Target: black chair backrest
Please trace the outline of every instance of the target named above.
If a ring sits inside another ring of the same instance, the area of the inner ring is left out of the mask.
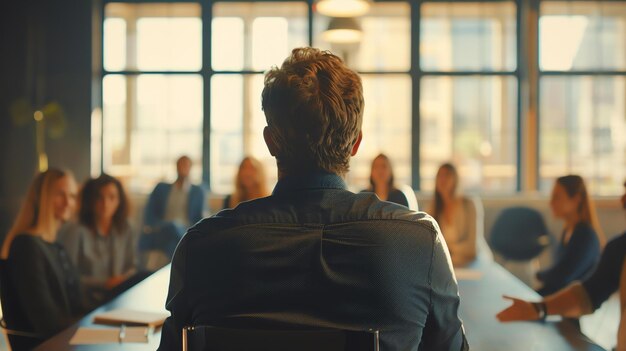
[[[497,218],[490,232],[489,243],[494,252],[498,253],[508,260],[523,261],[530,260],[538,256],[549,242],[548,237],[548,231],[543,218],[540,212],[534,209],[526,207],[511,207],[503,210]]]
[[[379,339],[378,331],[352,331],[336,329],[296,330],[270,330],[248,329],[235,329],[206,326],[196,326],[183,329],[183,351],[294,351],[378,351]]]
[[[11,284],[6,260],[0,260],[0,298],[2,305],[2,319],[0,322],[0,327],[6,330],[10,344],[13,350],[24,350],[31,349],[38,344],[43,340],[37,334],[27,331],[25,315],[21,309],[18,297]]]

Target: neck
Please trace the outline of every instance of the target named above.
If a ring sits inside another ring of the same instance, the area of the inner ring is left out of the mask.
[[[568,216],[565,218],[565,230],[568,231],[572,231],[580,221],[580,216],[577,214],[573,214]]]
[[[179,188],[183,188],[182,187],[186,179],[185,177],[178,177],[176,181],[175,182],[175,186]]]
[[[56,235],[62,226],[63,222],[59,220],[54,220],[53,225],[48,228],[43,228],[39,226],[35,226],[28,230],[27,231],[28,233],[39,236],[44,240],[48,242],[54,242],[56,239]],[[48,232],[49,229],[52,232]]]
[[[109,234],[112,224],[112,219],[110,218],[107,219],[103,218],[97,221],[96,225],[99,232],[105,236]]]

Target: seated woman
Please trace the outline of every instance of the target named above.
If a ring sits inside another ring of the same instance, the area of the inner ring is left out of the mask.
[[[554,216],[565,221],[560,241],[556,251],[553,266],[537,273],[537,278],[544,285],[537,291],[540,295],[545,296],[552,294],[567,286],[574,281],[583,279],[589,275],[599,260],[601,248],[604,240],[592,202],[589,196],[583,179],[576,175],[569,175],[558,178],[553,189],[550,204]]]
[[[129,204],[123,188],[119,180],[103,173],[100,177],[88,180],[83,187],[80,196],[79,225],[71,227],[61,233],[59,240],[66,248],[72,260],[78,267],[84,290],[85,305],[90,308],[94,308],[111,298],[125,285],[120,285],[136,273],[136,237],[128,221]]]
[[[396,203],[408,207],[408,200],[402,191],[396,188],[394,181],[394,175],[390,159],[385,154],[380,154],[372,160],[370,179],[370,187],[366,190],[362,191],[374,192],[382,200]]]
[[[438,223],[449,249],[453,265],[456,267],[465,266],[475,259],[477,254],[476,250],[477,220],[477,215],[475,206],[472,200],[458,194],[459,175],[455,167],[449,163],[445,163],[439,167],[436,178],[434,198],[429,212]]]
[[[269,192],[267,191],[266,178],[263,166],[258,160],[249,156],[243,159],[240,164],[235,180],[235,192],[224,199],[223,208],[235,208],[239,203],[263,197],[269,196]]]
[[[80,301],[80,283],[78,274],[63,247],[56,242],[57,233],[63,222],[67,221],[73,214],[76,202],[76,185],[73,176],[67,172],[56,169],[50,169],[37,175],[29,188],[28,193],[16,219],[3,244],[1,254],[3,261],[2,278],[2,297],[10,301],[2,300],[4,316],[8,329],[34,334],[35,337],[27,338],[13,335],[9,337],[11,345],[14,350],[32,349],[38,344],[72,324],[83,311]]]
[[[514,303],[496,316],[501,322],[522,321],[544,319],[549,315],[559,315],[571,318],[576,318],[586,314],[590,314],[619,289],[621,306],[621,320],[619,325],[616,351],[626,351],[626,232],[608,243],[601,257],[600,262],[592,275],[581,283],[576,282],[557,292],[547,296],[540,302],[531,302],[507,296],[504,297],[510,300]],[[622,207],[626,210],[626,193],[621,197]]]

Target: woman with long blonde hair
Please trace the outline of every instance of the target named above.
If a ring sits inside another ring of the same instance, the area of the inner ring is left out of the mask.
[[[592,200],[589,195],[583,179],[577,175],[567,175],[557,179],[551,195],[550,206],[555,217],[564,221],[563,229],[553,265],[547,269],[537,273],[537,278],[544,285],[537,291],[543,296],[554,293],[575,281],[583,279],[588,276],[596,265],[600,257],[601,249],[607,241],[600,227]]]
[[[235,180],[235,192],[224,199],[224,208],[233,208],[242,202],[268,196],[267,184],[265,172],[262,164],[255,158],[248,156],[243,159],[240,164],[238,170]]]
[[[74,212],[76,200],[76,184],[73,176],[68,172],[57,169],[51,169],[37,175],[29,188],[26,198],[15,221],[4,242],[1,253],[3,261],[3,283],[8,284],[3,289],[3,297],[12,296],[11,301],[3,301],[4,318],[8,328],[34,334],[33,338],[10,337],[10,341],[14,349],[30,349],[71,324],[81,313],[79,278],[64,248],[56,242],[57,233],[64,222],[70,219]]]
[[[459,175],[455,166],[450,163],[444,163],[439,167],[436,177],[435,190],[433,200],[429,213],[438,222],[449,249],[453,265],[456,267],[465,266],[472,262],[477,256],[477,235],[478,229],[476,208],[473,201],[459,193]]]

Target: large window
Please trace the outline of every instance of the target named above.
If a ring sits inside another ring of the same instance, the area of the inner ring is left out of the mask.
[[[151,2],[136,0],[121,3],[104,0],[102,114],[93,113],[93,133],[96,157],[104,171],[125,179],[134,192],[148,192],[158,180],[175,178],[174,159],[185,153],[193,159],[192,181],[205,183],[214,193],[231,193],[236,170],[243,156],[256,156],[265,166],[270,189],[276,180],[275,160],[268,153],[261,134],[266,120],[260,105],[264,71],[281,64],[292,48],[309,45],[333,51],[362,76],[366,104],[363,123],[364,140],[357,156],[352,159],[347,182],[354,191],[367,186],[371,160],[380,152],[390,156],[398,182],[412,185],[417,190],[432,192],[437,167],[446,161],[457,164],[465,191],[499,195],[525,189],[548,192],[556,176],[575,172],[588,179],[593,194],[612,195],[619,193],[626,175],[626,42],[626,0],[583,1],[513,0],[467,1],[403,0],[373,1],[368,13],[356,19],[361,29],[361,40],[355,44],[329,43],[324,33],[332,20],[317,13],[315,1],[225,1]]]
[[[540,85],[540,185],[542,190],[550,189],[555,177],[570,173],[580,174],[587,180],[594,194],[619,194],[626,175],[626,56],[626,3],[611,1],[586,1],[578,2],[544,1],[541,5],[541,15],[539,23],[540,37],[540,49],[539,62],[541,70]]]
[[[347,177],[348,184],[355,190],[368,187],[372,160],[380,153],[386,154],[392,161],[396,181],[400,184],[411,184],[411,171],[412,153],[411,146],[412,106],[411,102],[412,92],[411,77],[409,73],[411,66],[411,27],[410,18],[411,8],[407,2],[372,3],[368,13],[359,19],[362,30],[362,40],[357,44],[339,44],[326,42],[322,33],[328,26],[330,18],[316,14],[314,21],[314,46],[329,50],[341,56],[350,67],[361,73],[364,93],[365,105],[362,130],[363,138],[359,151],[355,157],[351,159],[350,170]]]
[[[264,114],[261,108],[261,92],[263,88],[263,72],[274,66],[279,66],[288,55],[291,49],[308,45],[308,11],[307,4],[303,2],[285,2],[281,3],[267,2],[240,2],[234,3],[218,2],[213,5],[212,34],[212,69],[214,73],[211,77],[211,191],[224,194],[232,192],[234,178],[239,164],[243,157],[252,156],[260,160],[265,167],[270,189],[275,182],[277,173],[275,163],[264,143],[262,133],[263,129],[266,124]]]
[[[192,180],[199,183],[202,172],[203,79],[199,72],[202,67],[202,24],[200,19],[201,7],[197,4],[126,4],[112,3],[106,5],[103,27],[104,42],[103,59],[103,108],[102,121],[103,147],[102,162],[103,170],[125,180],[133,191],[149,192],[158,180],[175,178],[175,159],[184,154],[190,156],[195,165],[192,170]]]
[[[445,162],[452,162],[458,167],[464,190],[487,193],[502,192],[512,192],[516,190],[517,146],[517,96],[516,7],[514,2],[480,3],[476,2],[444,3],[425,2],[421,8],[421,29],[420,63],[423,75],[420,86],[420,152],[421,190],[432,191],[438,166]]]

